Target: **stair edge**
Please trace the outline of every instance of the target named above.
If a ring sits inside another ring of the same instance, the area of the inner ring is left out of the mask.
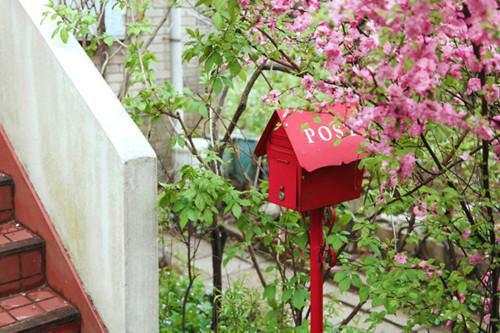
[[[5,333],[34,333],[41,332],[41,330],[47,330],[61,325],[73,323],[77,323],[81,320],[79,311],[74,306],[67,306],[35,317],[26,319],[4,327],[0,329],[0,332]]]
[[[2,258],[13,255],[33,250],[38,249],[43,249],[45,244],[44,240],[35,234],[34,237],[27,239],[8,243],[0,246],[0,258]]]

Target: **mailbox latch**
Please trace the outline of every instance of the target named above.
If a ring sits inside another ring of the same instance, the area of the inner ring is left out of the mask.
[[[280,186],[279,199],[279,200],[283,201],[285,198],[284,186]]]

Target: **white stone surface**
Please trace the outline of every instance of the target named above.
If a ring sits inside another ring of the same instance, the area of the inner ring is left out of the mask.
[[[158,332],[158,306],[156,196],[156,158],[154,152],[74,38],[66,44],[50,37],[55,26],[48,20],[42,21],[45,0],[0,0],[0,123],[13,145],[71,258],[87,291],[110,332]]]

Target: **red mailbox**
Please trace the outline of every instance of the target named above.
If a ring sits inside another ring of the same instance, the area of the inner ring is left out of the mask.
[[[269,167],[269,201],[288,208],[302,212],[310,217],[311,223],[309,229],[311,265],[311,333],[323,333],[323,273],[322,269],[324,245],[323,238],[323,207],[358,198],[361,192],[362,172],[357,166],[361,156],[359,152],[363,137],[352,132],[344,123],[351,109],[345,105],[337,104],[325,108],[320,112],[277,110],[273,115],[255,149],[255,155],[260,156],[267,154]]]
[[[307,211],[317,208],[323,207],[358,198],[361,192],[362,171],[358,169],[359,154],[360,144],[363,140],[362,136],[352,133],[342,122],[350,110],[344,105],[336,105],[317,113],[305,111],[278,110],[273,115],[254,151],[257,156],[268,154],[269,174],[269,201],[288,208],[299,211]]]

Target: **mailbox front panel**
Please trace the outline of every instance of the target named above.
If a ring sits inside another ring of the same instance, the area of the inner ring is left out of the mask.
[[[297,209],[297,188],[298,165],[293,153],[282,147],[269,144],[267,150],[268,154],[269,174],[269,201],[291,209]]]
[[[298,200],[298,206],[300,211],[305,211],[317,208],[328,206],[355,199],[359,197],[361,193],[361,186],[363,171],[358,169],[358,162],[355,162],[345,165],[321,168],[312,172],[308,172],[302,169],[302,184]]]

